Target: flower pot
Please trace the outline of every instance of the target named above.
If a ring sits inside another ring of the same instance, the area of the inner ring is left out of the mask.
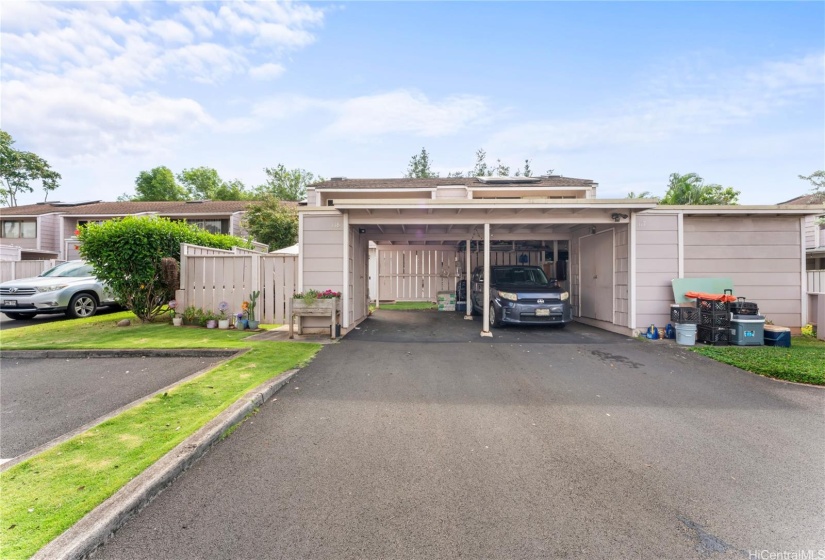
[[[217,327],[217,320],[208,320],[206,324],[206,328],[211,329],[213,329]]]
[[[236,320],[234,326],[235,324],[235,329],[240,330],[244,330],[243,320]]]
[[[178,326],[182,326],[183,322],[183,318],[181,317],[174,317],[172,320],[173,326],[180,327]]]
[[[224,330],[229,329],[229,319],[220,319],[218,322],[218,328]]]
[[[258,329],[259,325],[259,321],[255,320],[249,320],[248,323],[249,329],[253,330]]]

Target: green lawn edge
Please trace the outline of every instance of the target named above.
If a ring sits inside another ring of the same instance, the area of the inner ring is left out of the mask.
[[[396,302],[392,303],[382,303],[378,309],[379,310],[383,309],[390,310],[433,310],[437,309],[437,304],[433,302]]]
[[[787,381],[816,385],[825,385],[825,341],[821,341],[808,336],[794,336],[789,348],[770,346],[697,346],[690,349],[695,352],[718,361],[759,375]]]
[[[128,312],[68,322],[51,323],[0,332],[0,339],[3,349],[156,348],[250,348],[246,352],[165,393],[159,394],[73,438],[0,473],[0,521],[0,558],[29,558],[172,449],[254,388],[286,371],[299,367],[309,361],[322,346],[318,344],[244,340],[254,332],[176,328],[162,322],[122,328],[112,326],[122,317],[134,318]]]

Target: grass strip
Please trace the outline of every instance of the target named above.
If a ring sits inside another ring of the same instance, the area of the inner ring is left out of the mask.
[[[404,311],[411,310],[433,310],[437,309],[437,304],[433,302],[395,302],[393,303],[382,303],[379,309],[396,310],[400,310]]]
[[[135,348],[249,347],[250,351],[168,392],[156,395],[147,401],[69,440],[0,473],[2,500],[0,507],[0,558],[27,558],[67,529],[169,451],[245,394],[262,383],[306,362],[321,348],[318,344],[243,341],[250,333],[201,329],[174,328],[166,324],[149,324],[123,328],[111,326],[122,316],[118,314],[86,320],[56,323],[2,332],[2,344],[5,349]]]
[[[791,348],[768,346],[696,346],[691,350],[716,360],[761,375],[789,381],[818,385],[825,385],[825,342],[806,336],[792,337]]]

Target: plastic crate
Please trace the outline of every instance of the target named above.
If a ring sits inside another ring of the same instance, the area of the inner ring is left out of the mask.
[[[730,343],[730,328],[720,328],[699,326],[698,331],[697,340],[703,343],[716,346],[729,345]]]
[[[729,313],[729,304],[726,302],[714,300],[701,299],[697,299],[697,306],[701,313]]]
[[[670,309],[670,319],[672,323],[687,324],[698,324],[700,319],[700,310],[695,307],[691,307],[675,305],[672,305]]]
[[[701,326],[719,328],[723,327],[730,328],[730,313],[702,313],[700,315],[700,319],[699,323]]]

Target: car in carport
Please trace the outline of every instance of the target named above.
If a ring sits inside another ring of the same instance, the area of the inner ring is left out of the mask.
[[[79,260],[61,263],[36,277],[12,280],[0,283],[0,311],[12,320],[31,319],[38,314],[53,314],[64,313],[71,318],[89,317],[95,314],[100,307],[117,305],[113,295],[95,276],[91,265]]]
[[[490,304],[489,323],[491,327],[498,327],[508,324],[531,324],[564,326],[572,321],[572,311],[569,301],[569,293],[561,287],[557,281],[548,279],[542,268],[535,266],[510,265],[490,267]],[[484,267],[478,267],[473,271],[471,283],[471,313],[475,315],[482,314],[484,301]]]

